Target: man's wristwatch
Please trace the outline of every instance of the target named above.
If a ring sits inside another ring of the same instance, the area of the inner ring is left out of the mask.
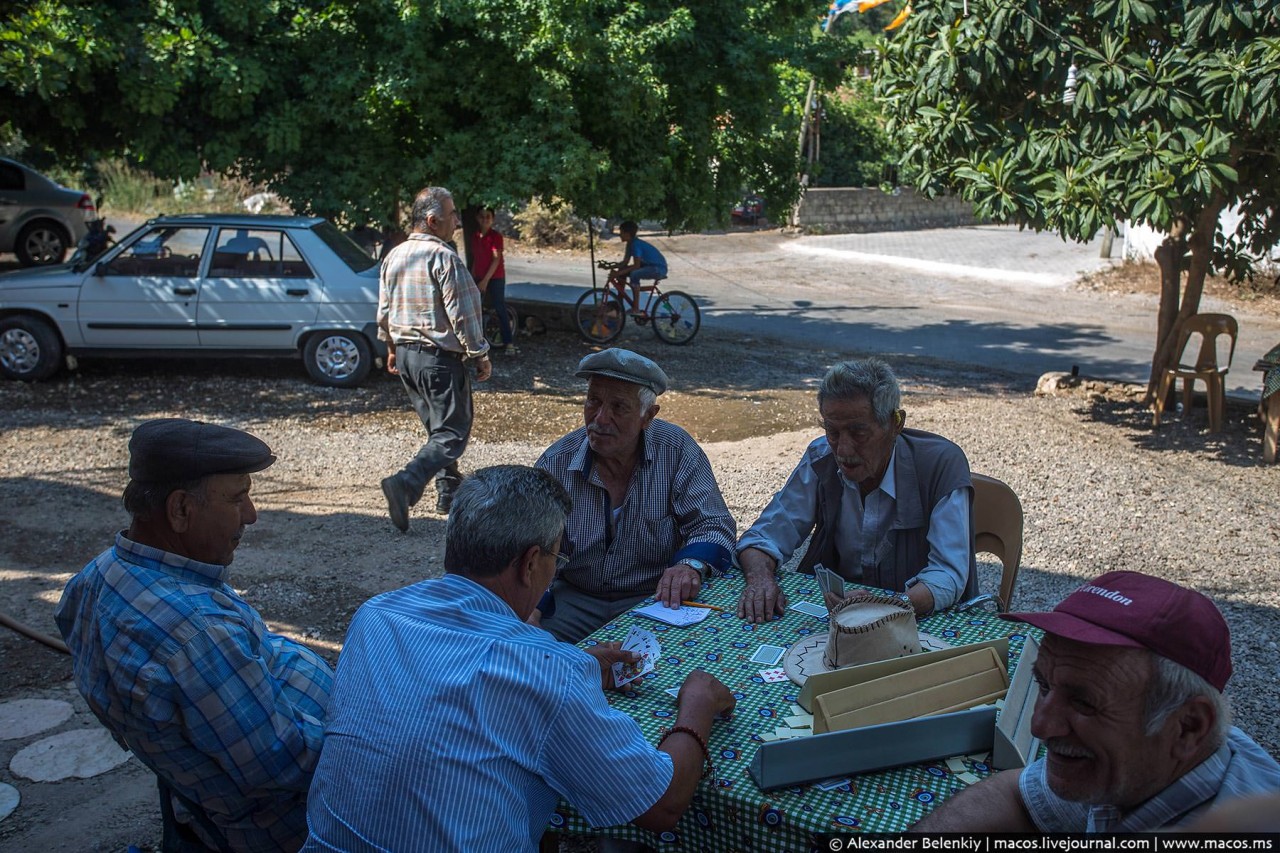
[[[702,582],[705,582],[712,573],[712,567],[703,561],[691,558],[681,559],[681,562],[693,568],[699,572]]]

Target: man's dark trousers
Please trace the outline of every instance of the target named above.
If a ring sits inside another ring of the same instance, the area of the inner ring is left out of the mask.
[[[397,476],[407,489],[410,505],[417,504],[431,479],[438,475],[437,490],[450,496],[461,480],[458,462],[468,444],[473,418],[473,410],[469,375],[461,355],[418,345],[402,345],[396,349],[397,364],[404,387],[430,438]]]

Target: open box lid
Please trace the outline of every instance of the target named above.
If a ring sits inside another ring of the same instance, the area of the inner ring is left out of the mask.
[[[988,706],[871,726],[760,744],[749,766],[748,772],[762,791],[975,753],[993,752],[992,766],[1000,770],[1026,766],[1037,754],[1040,743],[1029,732],[1036,697],[1031,671],[1038,653],[1038,644],[1028,635],[1004,701],[1004,711]],[[990,645],[1007,656],[1007,638],[996,640],[859,666],[810,677],[799,700],[806,709],[814,707],[816,696],[824,689],[842,688]]]

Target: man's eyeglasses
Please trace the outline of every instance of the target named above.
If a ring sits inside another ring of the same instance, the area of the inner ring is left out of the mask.
[[[556,573],[558,574],[564,570],[569,563],[574,551],[574,547],[572,541],[562,534],[560,548],[559,552],[555,555],[556,563]]]

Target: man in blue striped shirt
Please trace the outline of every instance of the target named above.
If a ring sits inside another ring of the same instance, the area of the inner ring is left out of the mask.
[[[305,797],[322,742],[325,707],[333,676],[328,664],[308,648],[269,632],[259,614],[229,587],[228,567],[246,528],[258,517],[249,494],[252,474],[264,470],[277,459],[263,441],[239,430],[182,419],[161,419],[140,424],[130,439],[129,480],[123,502],[133,518],[130,527],[68,583],[56,612],[58,626],[72,654],[75,683],[98,719],[172,790],[180,813],[204,816],[180,831],[207,846],[242,851],[296,850],[305,836]]]
[[[633,719],[609,706],[601,686],[612,686],[611,663],[636,657],[612,645],[592,647],[593,655],[557,640],[526,622],[561,561],[562,532],[571,503],[563,488],[547,473],[523,466],[499,466],[478,470],[457,489],[446,529],[445,576],[377,596],[359,609],[345,639],[330,706],[326,742],[309,796],[307,851],[535,851],[560,797],[566,798],[596,827],[630,823],[659,832],[673,826],[690,802],[708,757],[705,746],[714,718],[736,704],[729,690],[706,672],[692,671],[681,688],[676,723],[655,749]]]
[[[673,609],[683,601],[696,599],[708,576],[729,566],[736,529],[705,454],[685,429],[657,418],[656,398],[666,390],[669,379],[652,360],[625,349],[611,348],[582,358],[575,376],[589,380],[584,408],[584,425],[551,445],[536,464],[549,472],[568,490],[574,504],[566,533],[574,548],[569,563],[557,577],[552,593],[554,612],[541,608],[541,625],[562,641],[576,642],[651,595]]]

